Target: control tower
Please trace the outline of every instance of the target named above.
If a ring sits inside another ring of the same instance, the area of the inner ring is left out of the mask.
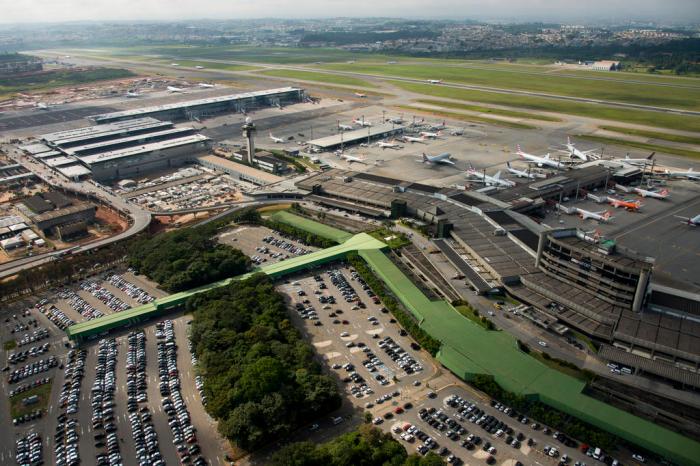
[[[242,127],[243,135],[246,139],[247,143],[247,153],[246,157],[244,161],[247,164],[252,166],[254,163],[255,146],[254,142],[254,138],[256,131],[256,127],[251,118],[246,116],[245,123]]]

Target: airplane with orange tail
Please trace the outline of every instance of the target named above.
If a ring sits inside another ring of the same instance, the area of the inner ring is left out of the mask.
[[[624,208],[629,211],[637,211],[644,205],[638,200],[634,201],[628,200],[623,200],[617,199],[610,197],[606,197],[609,204],[616,208],[620,208],[620,207]]]

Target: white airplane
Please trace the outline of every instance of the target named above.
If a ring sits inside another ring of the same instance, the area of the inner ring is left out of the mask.
[[[341,159],[346,160],[349,164],[356,163],[366,164],[366,162],[365,158],[350,155],[342,154],[342,152],[339,156]]]
[[[542,157],[526,153],[522,151],[518,144],[516,154],[529,163],[535,163],[539,167],[547,166],[552,168],[561,169],[565,168],[563,163],[550,159],[550,155],[549,153]]]
[[[179,66],[179,64],[177,63],[171,63],[171,66]]]
[[[639,159],[634,159],[629,157],[628,153],[625,158],[614,159],[614,161],[630,165],[639,166],[644,166],[652,164],[652,160],[656,152],[652,152],[650,155],[645,158]]]
[[[663,200],[669,197],[669,191],[666,189],[657,192],[657,191],[646,190],[638,187],[633,188],[631,190],[644,198],[649,197],[657,199]]]
[[[578,208],[575,208],[575,210],[583,220],[590,219],[596,220],[604,223],[612,219],[611,213],[608,211],[593,212]]]
[[[396,124],[400,124],[404,122],[403,118],[399,117],[395,117],[387,120],[388,122]]]
[[[359,119],[355,118],[354,120],[353,118],[353,123],[364,127],[371,127],[372,125],[372,123],[368,122],[363,119]]]
[[[483,183],[488,186],[492,186],[511,187],[515,185],[515,183],[509,180],[504,179],[500,179],[501,171],[498,171],[494,176],[490,176],[471,167],[467,171],[468,176],[471,178],[475,178],[474,182],[475,181]]]
[[[362,98],[366,98],[367,96],[367,94],[359,93],[360,92],[356,92],[353,94],[357,97]]]
[[[424,153],[422,153],[422,158],[417,160],[420,162],[425,163],[432,165],[435,164],[446,164],[455,165],[455,162],[451,160],[451,154],[446,152],[438,155],[432,156],[427,155]]]
[[[422,137],[415,137],[409,136],[405,136],[403,137],[404,141],[412,143],[421,143],[425,144],[426,142],[426,138]]]
[[[350,125],[339,124],[338,127],[339,130],[343,131],[347,131],[355,129]]]
[[[199,83],[198,86],[204,88],[214,88],[215,86],[214,84],[204,83]]]
[[[570,137],[567,136],[567,142],[568,143],[564,144],[565,150],[560,150],[560,152],[566,153],[571,158],[576,158],[580,159],[584,161],[589,161],[592,157],[588,155],[596,151],[596,149],[594,149],[583,151],[580,150],[575,147],[574,143],[571,142]]]
[[[692,168],[690,168],[686,171],[673,171],[665,170],[664,175],[671,177],[679,177],[677,178],[683,177],[692,180],[700,180],[700,172],[694,172]]]
[[[460,129],[455,129],[451,131],[450,130],[450,135],[455,136],[460,136],[464,134],[464,128]]]
[[[432,132],[424,131],[419,133],[421,137],[428,138],[434,139],[437,138],[442,134],[440,131],[436,132]]]
[[[690,226],[700,226],[700,214],[699,214],[694,217],[690,218],[689,217],[675,216],[677,218],[681,219],[683,224],[684,223]]]
[[[204,69],[204,67],[200,65],[195,66],[196,69]]]
[[[127,98],[137,98],[142,97],[142,94],[137,92],[138,91],[127,91],[127,93],[125,94]]]
[[[35,108],[39,109],[40,110],[49,110],[50,108],[50,104],[39,102],[35,104]]]
[[[283,138],[281,138],[273,136],[271,132],[269,133],[269,137],[273,142],[278,143],[283,143],[285,142]]]
[[[176,87],[174,86],[167,86],[167,90],[172,93],[184,93],[185,91],[185,89]]]
[[[429,82],[427,83],[434,84],[441,84],[442,82],[442,80],[436,80],[432,79],[427,81]]]
[[[395,149],[399,149],[400,147],[399,143],[393,142],[386,142],[380,141],[376,143],[376,146],[381,148],[384,149],[388,148]]]
[[[507,162],[507,170],[512,174],[520,178],[524,178],[533,179],[540,177],[544,177],[541,175],[535,174],[528,171],[515,169],[516,168],[511,167],[510,162]]]

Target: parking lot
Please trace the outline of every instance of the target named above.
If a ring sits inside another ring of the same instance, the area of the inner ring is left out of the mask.
[[[234,179],[229,175],[220,173],[208,168],[199,166],[182,168],[174,172],[157,177],[150,177],[142,180],[127,188],[115,188],[116,192],[144,208],[154,211],[166,211],[202,207],[241,201],[241,190],[248,188],[247,183],[242,183]]]
[[[289,297],[293,321],[306,333],[319,355],[327,364],[330,371],[335,374],[353,403],[358,407],[367,408],[384,405],[404,392],[416,390],[423,382],[433,374],[434,366],[426,363],[425,354],[400,327],[379,301],[351,268],[338,265],[317,270],[315,275],[292,276],[277,288]]]
[[[91,277],[68,288],[58,289],[7,308],[3,315],[2,342],[15,341],[16,347],[2,351],[3,366],[7,367],[1,380],[5,393],[12,396],[14,411],[21,400],[38,393],[39,401],[21,409],[26,413],[13,421],[10,415],[10,397],[1,397],[0,421],[14,432],[0,440],[0,464],[12,464],[21,461],[61,465],[86,464],[106,465],[169,464],[224,464],[229,445],[217,434],[215,422],[203,411],[202,382],[195,373],[196,358],[191,354],[187,330],[191,316],[174,316],[172,320],[155,322],[135,331],[92,342],[79,349],[70,349],[63,330],[72,323],[91,319],[140,305],[165,295],[143,277],[121,271]]]
[[[400,327],[373,297],[350,267],[335,264],[301,275],[291,276],[277,288],[289,298],[293,320],[305,333],[330,372],[336,375],[343,387],[347,398],[355,407],[369,411],[376,426],[393,434],[411,453],[426,454],[429,450],[440,454],[452,464],[536,464],[557,464],[565,458],[566,463],[574,465],[577,461],[598,464],[574,447],[570,447],[553,437],[554,432],[502,406],[490,404],[487,398],[460,385],[450,384],[440,388],[432,361]],[[333,422],[322,420],[319,429],[331,429]],[[550,456],[542,451],[547,446],[556,448]],[[449,400],[452,395],[461,398]]]
[[[226,244],[241,250],[245,254],[257,265],[261,265],[264,263],[275,263],[292,257],[307,254],[318,249],[315,247],[303,244],[296,240],[287,237],[277,232],[265,227],[253,226],[241,226],[232,230],[226,231],[218,236],[219,243]]]

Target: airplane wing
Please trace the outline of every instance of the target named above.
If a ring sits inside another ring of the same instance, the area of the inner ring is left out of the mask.
[[[453,165],[455,165],[455,162],[451,160],[447,159],[444,159],[439,162],[441,163]]]

